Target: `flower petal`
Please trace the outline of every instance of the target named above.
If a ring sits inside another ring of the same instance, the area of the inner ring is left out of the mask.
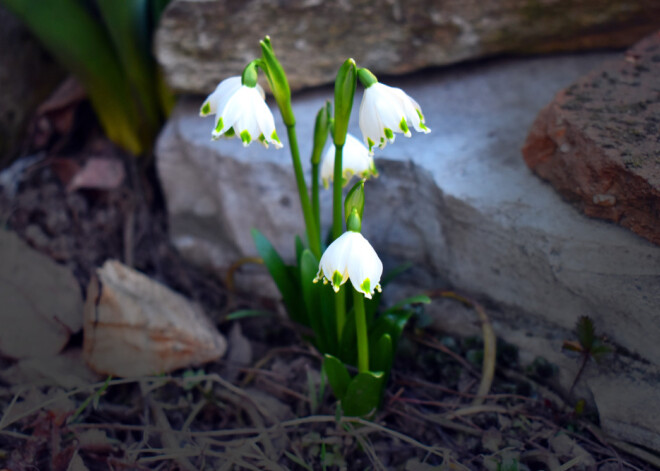
[[[334,289],[338,290],[339,286],[345,283],[348,279],[348,272],[347,268],[348,260],[351,252],[352,240],[350,232],[346,232],[330,244],[323,254],[319,264],[321,274],[332,284]],[[341,275],[339,279],[335,278],[337,272]]]
[[[344,180],[343,185],[347,185],[353,175],[359,175],[365,178],[373,175],[377,175],[373,159],[368,150],[361,141],[348,132],[343,149],[342,162],[342,176]],[[323,155],[320,172],[324,187],[328,188],[328,183],[334,180],[335,147],[332,143]]]
[[[389,142],[393,142],[395,138],[395,133],[402,133],[408,137],[411,137],[410,124],[414,127],[416,131],[427,133],[431,131],[426,127],[420,106],[401,89],[385,85],[378,82],[371,85],[365,90],[360,108],[359,124],[366,144],[367,144],[371,153],[375,144],[382,148]]]
[[[218,112],[219,109],[221,112],[227,99],[233,95],[241,86],[241,76],[234,76],[226,79],[219,83],[215,90],[207,98],[200,109],[200,116],[207,116],[210,114],[214,114]]]
[[[374,249],[366,239],[359,233],[354,233],[353,241],[351,249],[351,255],[348,261],[348,271],[349,277],[354,288],[363,294],[370,299],[374,291],[379,288],[383,269],[382,263]]]

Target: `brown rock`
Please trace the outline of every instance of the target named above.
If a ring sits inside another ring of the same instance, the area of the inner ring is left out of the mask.
[[[531,169],[554,186],[563,196],[575,204],[587,215],[615,222],[660,245],[660,31],[648,37],[629,50],[620,60],[607,63],[557,94],[553,102],[541,111],[533,125],[522,150],[524,158]]]
[[[226,341],[198,306],[191,303],[181,296],[144,275],[115,261],[107,261],[97,272],[97,278],[90,281],[84,312],[84,333],[83,350],[86,361],[91,368],[99,373],[125,377],[157,374],[214,360],[222,356],[226,349]]]
[[[347,0],[341,2],[314,0],[257,0],[246,2],[176,0],[171,3],[163,16],[156,40],[156,53],[170,84],[179,91],[209,94],[221,79],[231,75],[239,75],[248,62],[260,54],[258,42],[264,35],[270,35],[276,52],[288,74],[292,90],[332,82],[340,65],[348,57],[355,58],[359,66],[371,68],[375,73],[400,74],[426,67],[447,64],[493,54],[543,52],[629,46],[654,29],[660,21],[660,3],[655,0],[586,0],[579,2],[567,0],[493,0],[481,2],[457,0],[437,1]]]

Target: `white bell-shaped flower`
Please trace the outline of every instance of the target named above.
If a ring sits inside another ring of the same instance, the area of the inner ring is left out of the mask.
[[[400,89],[392,87],[376,82],[365,89],[359,111],[359,125],[369,151],[373,153],[373,146],[378,145],[382,150],[388,141],[393,143],[395,138],[394,133],[402,133],[407,137],[411,137],[410,124],[418,132],[430,133],[430,129],[425,124],[425,120],[420,107],[417,102]]]
[[[343,187],[348,184],[353,175],[357,175],[362,178],[377,177],[378,173],[375,166],[373,158],[366,146],[358,139],[349,133],[346,137],[342,155],[342,167]],[[335,146],[331,143],[322,160],[320,172],[324,187],[328,188],[330,182],[334,180]]]
[[[283,147],[275,130],[274,118],[265,100],[265,94],[263,90],[258,84],[253,88],[242,84],[240,75],[223,80],[217,87],[215,91],[205,100],[200,110],[200,116],[207,116],[215,113],[215,127],[212,133],[212,138],[217,139],[221,137],[240,137],[245,147],[257,138],[266,148],[271,143],[277,148]]]
[[[323,280],[324,284],[331,283],[335,292],[339,291],[340,286],[350,279],[353,287],[367,298],[371,299],[374,291],[381,291],[380,280],[383,269],[382,263],[375,251],[367,240],[359,232],[347,231],[338,238],[326,249],[321,258],[318,272],[314,280],[316,282]]]

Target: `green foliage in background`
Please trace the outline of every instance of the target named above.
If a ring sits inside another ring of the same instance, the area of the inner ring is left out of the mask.
[[[156,135],[173,104],[173,96],[164,83],[151,52],[153,34],[163,11],[169,0],[0,0],[2,4],[19,17],[55,58],[81,81],[108,137],[125,150],[135,155],[150,153]]]

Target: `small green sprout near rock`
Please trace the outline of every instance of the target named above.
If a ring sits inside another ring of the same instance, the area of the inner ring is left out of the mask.
[[[607,345],[604,341],[604,337],[596,337],[593,320],[587,316],[581,316],[576,324],[576,332],[578,339],[577,341],[563,341],[563,349],[579,353],[581,358],[581,365],[569,390],[569,397],[572,393],[574,388],[582,374],[586,366],[587,362],[591,359],[598,362],[606,355],[612,352],[612,348]]]

